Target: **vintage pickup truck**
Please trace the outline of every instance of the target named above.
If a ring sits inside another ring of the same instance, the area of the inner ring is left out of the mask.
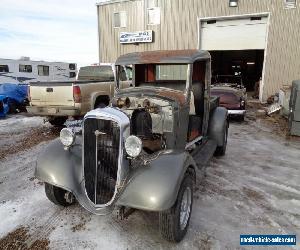
[[[228,130],[227,109],[218,106],[218,97],[210,97],[211,61],[210,55],[207,51],[189,50],[161,51],[131,53],[119,57],[116,62],[116,91],[110,106],[93,110],[87,113],[78,127],[78,121],[69,127],[61,129],[60,138],[53,141],[39,157],[35,171],[35,176],[45,183],[45,191],[49,200],[58,205],[67,206],[73,204],[76,199],[86,209],[94,214],[105,215],[116,210],[121,218],[127,217],[135,209],[158,212],[160,232],[167,240],[178,242],[185,236],[190,220],[192,210],[194,186],[196,180],[201,181],[207,163],[213,154],[224,155],[226,150]],[[120,74],[122,66],[133,65],[133,87],[128,87],[120,85]]]
[[[40,82],[30,83],[29,92],[30,106],[27,107],[27,111],[32,114],[42,116],[46,116],[52,125],[63,125],[66,120],[69,116],[76,117],[85,115],[89,111],[101,105],[106,106],[114,93],[114,89],[115,73],[113,64],[101,64],[97,66],[86,66],[80,68],[76,81],[54,82]],[[131,84],[131,67],[125,66],[122,68],[121,79],[124,84]]]

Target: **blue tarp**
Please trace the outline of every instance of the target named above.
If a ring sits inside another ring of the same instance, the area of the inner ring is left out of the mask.
[[[8,98],[5,97],[7,96],[1,95],[0,96],[0,118],[6,117],[5,116],[8,112],[9,111]]]
[[[28,85],[21,84],[3,83],[4,84],[0,84],[0,117],[5,117],[9,110],[9,106],[11,103],[22,104],[27,97]]]

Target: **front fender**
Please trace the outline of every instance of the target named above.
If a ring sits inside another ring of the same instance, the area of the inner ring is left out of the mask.
[[[77,136],[76,140],[75,145],[68,150],[64,150],[63,146],[59,139],[59,138],[50,143],[46,149],[43,153],[39,155],[36,166],[35,171],[35,176],[40,180],[48,183],[62,188],[71,192],[78,190],[83,179],[82,174],[81,142]]]
[[[170,151],[163,154],[158,158],[154,160],[148,165],[139,167],[127,184],[116,203],[117,205],[130,207],[150,211],[161,211],[166,210],[172,207],[176,200],[181,183],[188,168],[191,167],[194,173],[196,165],[192,157],[187,152],[178,152]]]

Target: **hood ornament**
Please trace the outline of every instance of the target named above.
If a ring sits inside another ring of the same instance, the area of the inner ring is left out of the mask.
[[[94,132],[96,137],[100,135],[106,135],[106,133],[102,132],[101,132],[98,130],[97,130]]]

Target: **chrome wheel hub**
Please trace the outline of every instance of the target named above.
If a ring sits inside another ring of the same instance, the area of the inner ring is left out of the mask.
[[[180,229],[183,230],[186,228],[190,215],[191,209],[192,197],[192,193],[190,187],[187,187],[184,192],[181,203],[180,208]]]

